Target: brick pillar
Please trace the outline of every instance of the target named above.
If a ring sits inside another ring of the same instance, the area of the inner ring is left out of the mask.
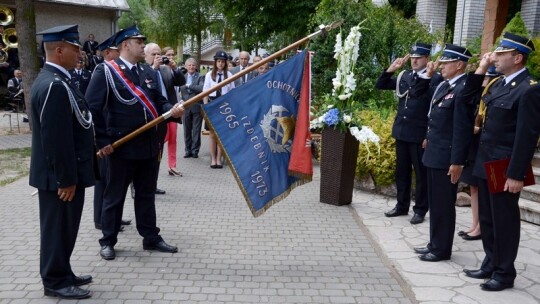
[[[521,14],[525,24],[529,32],[533,36],[538,36],[540,33],[540,0],[523,0],[522,3]]]
[[[440,30],[444,31],[445,27],[447,12],[448,0],[418,0],[416,10],[417,19],[422,23],[428,26],[431,24],[433,30]]]
[[[453,43],[458,45],[465,46],[468,40],[479,37],[482,33],[485,6],[486,2],[485,0],[458,0],[457,4]]]
[[[493,45],[496,39],[501,33],[505,25],[506,17],[508,13],[509,1],[511,0],[487,0],[486,3],[484,15],[484,26],[483,35],[481,47],[482,53],[489,51]]]

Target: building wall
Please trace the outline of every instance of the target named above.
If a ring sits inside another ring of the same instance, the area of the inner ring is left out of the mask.
[[[422,23],[432,27],[433,30],[444,30],[446,21],[448,1],[446,0],[417,0],[417,6],[416,11],[417,19]]]
[[[116,11],[69,5],[64,5],[39,2],[35,3],[36,13],[36,32],[59,25],[66,24],[79,24],[80,39],[82,44],[87,38],[88,34],[93,33],[97,42],[102,42],[114,33],[112,24],[115,20]]]
[[[456,15],[454,30],[454,44],[466,46],[468,40],[479,37],[482,33],[484,17],[484,12],[486,1],[484,0],[458,0],[457,4]]]
[[[521,14],[525,24],[530,34],[533,34],[534,37],[540,34],[540,0],[523,0],[522,3]]]

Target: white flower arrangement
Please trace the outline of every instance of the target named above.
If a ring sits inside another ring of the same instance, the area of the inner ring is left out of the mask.
[[[323,115],[311,121],[310,127],[316,129],[322,128],[325,126],[333,126],[344,132],[348,131],[361,143],[367,145],[368,142],[374,142],[378,147],[379,138],[372,129],[366,126],[358,127],[359,121],[355,116],[355,102],[350,99],[357,87],[354,73],[354,69],[359,55],[359,43],[362,36],[360,24],[352,28],[343,43],[341,33],[337,34],[334,49],[334,57],[337,61],[337,68],[335,76],[332,80],[333,89],[331,96],[325,96],[328,104]]]

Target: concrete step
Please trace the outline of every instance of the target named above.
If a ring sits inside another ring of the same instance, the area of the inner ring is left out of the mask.
[[[533,157],[532,162],[532,166],[535,167],[540,167],[540,152],[536,152]]]
[[[530,186],[524,187],[521,193],[521,198],[522,198],[536,202],[540,205],[540,186],[539,184],[535,184]]]
[[[540,184],[540,167],[533,167],[533,172],[535,179],[536,184]]]
[[[525,221],[538,225],[540,225],[540,203],[535,201],[533,201],[523,198],[523,194],[519,201],[520,212],[521,218],[524,222]]]

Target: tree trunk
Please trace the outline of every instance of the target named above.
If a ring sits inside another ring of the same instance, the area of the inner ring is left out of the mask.
[[[199,70],[200,70],[202,50],[202,35],[200,31],[196,36],[196,41],[197,45],[196,50],[196,58],[199,66]]]
[[[27,112],[30,113],[31,107],[31,87],[39,71],[39,60],[37,52],[35,14],[34,0],[16,0],[16,15],[15,13],[16,28],[18,40],[18,52],[20,63],[20,68],[23,73],[23,87]],[[32,127],[31,115],[28,115],[30,127]]]

